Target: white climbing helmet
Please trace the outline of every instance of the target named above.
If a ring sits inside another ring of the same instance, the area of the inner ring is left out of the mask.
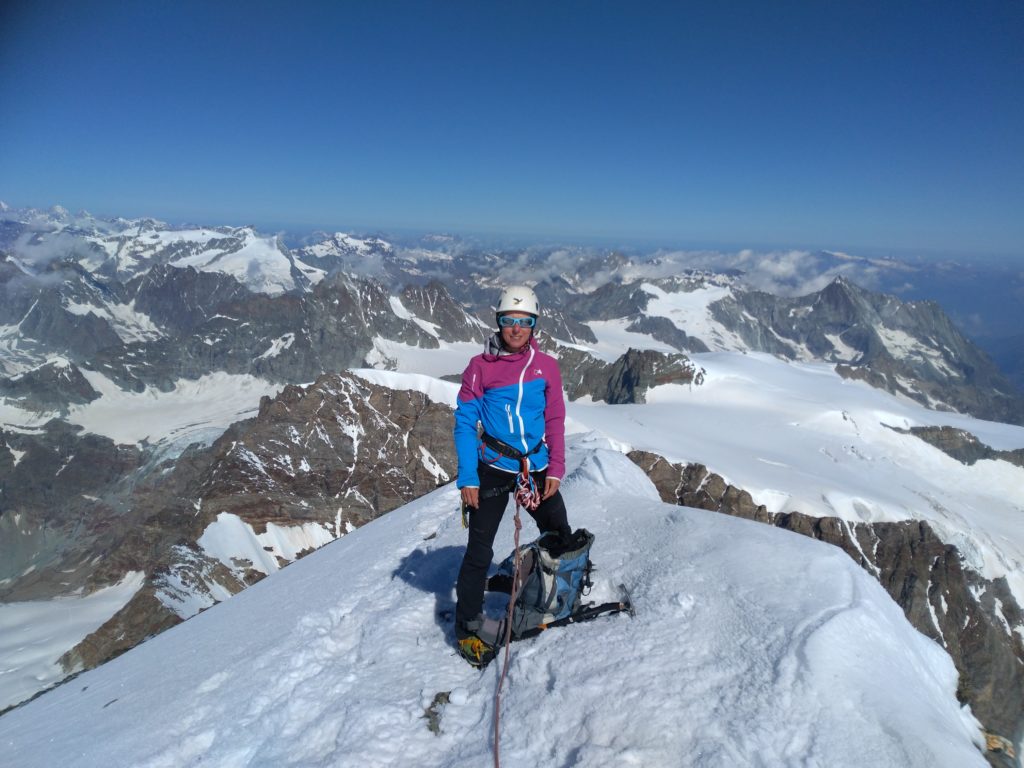
[[[497,315],[509,312],[524,312],[539,318],[540,313],[539,304],[537,297],[533,290],[526,286],[518,285],[505,288],[501,293],[496,311]]]

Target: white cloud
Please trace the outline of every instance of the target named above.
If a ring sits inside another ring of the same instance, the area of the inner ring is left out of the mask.
[[[890,269],[905,269],[906,265],[823,251],[788,250],[782,251],[760,251],[744,249],[734,252],[708,251],[682,251],[660,252],[652,255],[648,263],[640,263],[627,272],[640,277],[667,277],[687,269],[737,272],[739,281],[746,287],[782,296],[800,296],[820,290],[841,275],[866,288],[878,287],[881,272]]]
[[[54,260],[70,257],[75,258],[89,248],[88,244],[79,237],[69,233],[60,231],[51,233],[32,232],[21,235],[14,243],[11,248],[11,253],[24,264],[37,269],[44,267]]]

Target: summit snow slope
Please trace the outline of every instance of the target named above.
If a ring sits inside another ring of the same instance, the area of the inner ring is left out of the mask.
[[[977,724],[955,701],[956,673],[946,653],[912,628],[880,586],[838,549],[763,525],[662,503],[641,470],[597,437],[576,437],[571,441],[565,491],[572,522],[595,532],[596,600],[607,598],[620,580],[631,588],[639,613],[635,619],[620,615],[560,630],[514,645],[502,706],[501,763],[506,766],[901,766],[985,766],[975,744]],[[228,601],[0,718],[0,764],[16,766],[360,766],[458,766],[491,764],[493,701],[500,665],[478,672],[453,655],[450,622],[440,616],[453,607],[453,584],[464,541],[453,487],[447,486],[355,531]],[[424,715],[438,693],[448,693],[435,736]],[[512,548],[510,514],[496,539],[497,557]]]

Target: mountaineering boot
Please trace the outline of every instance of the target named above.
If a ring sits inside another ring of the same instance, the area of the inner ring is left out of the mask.
[[[458,641],[458,650],[460,655],[472,666],[479,669],[483,669],[490,661],[494,659],[496,654],[494,648],[490,646],[477,636],[472,635]]]
[[[456,622],[455,632],[458,652],[468,663],[477,668],[482,669],[496,656],[495,648],[500,630],[500,623],[481,616],[474,620],[467,622]]]

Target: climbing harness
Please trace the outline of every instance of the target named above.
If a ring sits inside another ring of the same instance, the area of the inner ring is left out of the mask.
[[[513,491],[516,504],[532,512],[537,509],[541,500],[541,492],[530,472],[530,456],[538,452],[544,444],[541,440],[531,449],[525,453],[483,431],[481,435],[480,454],[483,462],[490,464],[498,459],[487,460],[484,455],[485,448],[489,448],[498,454],[518,461],[520,466],[515,480],[505,485],[482,491],[480,497],[484,499],[504,494]]]

